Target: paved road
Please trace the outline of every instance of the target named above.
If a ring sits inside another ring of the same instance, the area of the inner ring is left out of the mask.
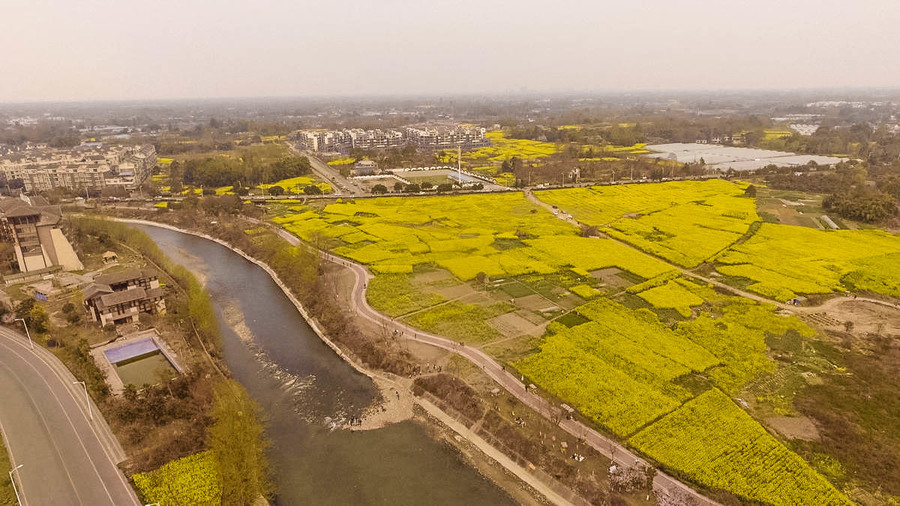
[[[298,150],[294,144],[287,142],[289,149],[298,156],[306,156],[309,160],[313,171],[319,178],[333,186],[333,196],[350,195],[360,195],[365,193],[359,188],[355,182],[341,175],[339,171],[329,166],[324,162],[312,154]],[[347,189],[341,189],[342,186]]]
[[[369,306],[365,294],[368,283],[374,276],[362,265],[325,253],[321,253],[322,257],[327,260],[349,268],[355,274],[355,282],[351,297],[351,306],[357,308],[358,315],[380,326],[401,332],[403,337],[456,353],[482,368],[485,373],[518,399],[549,420],[553,417],[556,407],[544,398],[527,390],[525,385],[487,354],[478,349],[438,336],[415,329],[381,314]],[[616,442],[593,429],[575,420],[562,420],[559,426],[575,437],[582,439],[593,448],[619,465],[628,466],[639,463],[649,466],[651,465]],[[654,480],[654,488],[673,494],[685,494],[695,498],[699,504],[708,505],[718,504],[683,483],[659,471]],[[274,228],[279,235],[293,245],[301,245],[301,240],[281,228]]]
[[[74,377],[50,352],[38,346],[31,351],[24,336],[4,327],[0,327],[0,428],[3,432],[13,467],[23,464],[16,475],[23,506],[62,505],[102,506],[139,505],[137,496],[116,464],[124,459],[124,454],[96,408],[92,406],[94,420],[90,421],[84,391],[80,385],[73,385]]]

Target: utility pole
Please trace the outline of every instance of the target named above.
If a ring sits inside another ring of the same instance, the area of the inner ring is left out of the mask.
[[[30,336],[30,333],[25,320],[17,317],[16,321],[20,321],[22,322],[26,332],[26,334],[28,338],[31,350],[34,350],[34,347],[33,342]]]
[[[17,502],[19,506],[21,506],[22,502],[16,484],[13,474],[18,474],[17,471],[22,468],[24,464],[20,464],[16,467],[8,472],[10,481],[13,487]]]
[[[458,146],[458,181],[461,188],[462,188],[461,167],[461,145],[462,143],[461,140]]]

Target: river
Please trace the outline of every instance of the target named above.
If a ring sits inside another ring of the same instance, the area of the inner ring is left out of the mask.
[[[341,422],[350,416],[359,416],[379,394],[374,383],[341,359],[322,342],[266,272],[229,249],[206,239],[157,227],[136,226],[150,235],[172,260],[190,269],[204,282],[211,295],[220,324],[225,361],[236,378],[260,405],[268,418],[267,433],[272,443],[269,453],[277,490],[276,505],[315,505],[514,504],[511,497],[464,462],[456,450],[431,438],[419,423],[408,421],[369,431],[329,430],[328,421]]]

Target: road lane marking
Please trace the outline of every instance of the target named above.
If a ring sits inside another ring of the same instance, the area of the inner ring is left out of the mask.
[[[56,453],[59,463],[62,467],[67,477],[73,491],[80,504],[84,504],[74,483],[73,478],[58,446],[55,438],[53,437],[46,419],[37,404],[31,393],[19,376],[0,359],[0,368],[4,369],[19,385],[31,404],[34,411],[40,420],[44,430]]]
[[[63,378],[57,369],[56,365],[49,361],[39,353],[33,352],[33,355],[49,369],[60,381],[62,385],[67,391],[84,418],[86,424],[89,426],[97,441],[107,458],[114,472],[123,488],[134,504],[139,504],[136,493],[127,480],[122,472],[118,468],[113,455],[103,442],[103,440],[98,433],[96,428],[93,423],[89,423],[87,414],[75,395],[69,387],[69,379]],[[11,330],[0,326],[0,335],[4,335],[12,340],[12,342],[24,350],[25,348],[24,341],[20,342],[17,338],[22,336]],[[115,435],[109,431],[108,436],[118,443]],[[72,373],[60,362],[58,365],[63,367],[67,372]],[[51,353],[43,348],[37,348],[44,352]],[[72,379],[76,379],[72,374]]]
[[[94,460],[87,448],[84,440],[75,425],[75,424],[69,414],[69,410],[66,409],[59,397],[45,377],[40,372],[34,364],[29,361],[26,357],[18,353],[14,350],[5,345],[0,340],[0,345],[4,346],[17,356],[20,357],[27,366],[32,369],[41,380],[53,396],[61,410],[84,453],[90,463],[93,470],[104,490],[112,505],[116,505],[116,501],[113,497]],[[35,404],[35,406],[44,422],[45,427],[47,425],[43,415],[39,408]],[[81,411],[81,409],[77,400],[72,396],[72,400]],[[27,394],[32,400],[34,403],[34,400],[29,391],[25,389]],[[103,449],[102,443],[98,440],[98,445]],[[51,435],[51,439],[54,443],[56,447],[55,439]],[[89,426],[91,425],[85,418],[85,422]],[[69,474],[64,462],[67,474]],[[79,495],[79,502],[82,502]],[[24,389],[24,383],[21,382]],[[76,487],[76,496],[78,491]],[[62,388],[66,388],[64,384]],[[71,393],[67,388],[67,392]],[[75,487],[73,481],[73,489]],[[71,474],[70,477],[71,482]]]

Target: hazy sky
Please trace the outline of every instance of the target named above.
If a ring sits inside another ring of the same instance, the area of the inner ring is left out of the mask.
[[[900,2],[893,0],[754,0],[750,1],[672,0],[593,1],[295,0],[0,0],[0,102],[39,100],[114,99],[496,92],[506,91],[751,88],[900,87]]]

